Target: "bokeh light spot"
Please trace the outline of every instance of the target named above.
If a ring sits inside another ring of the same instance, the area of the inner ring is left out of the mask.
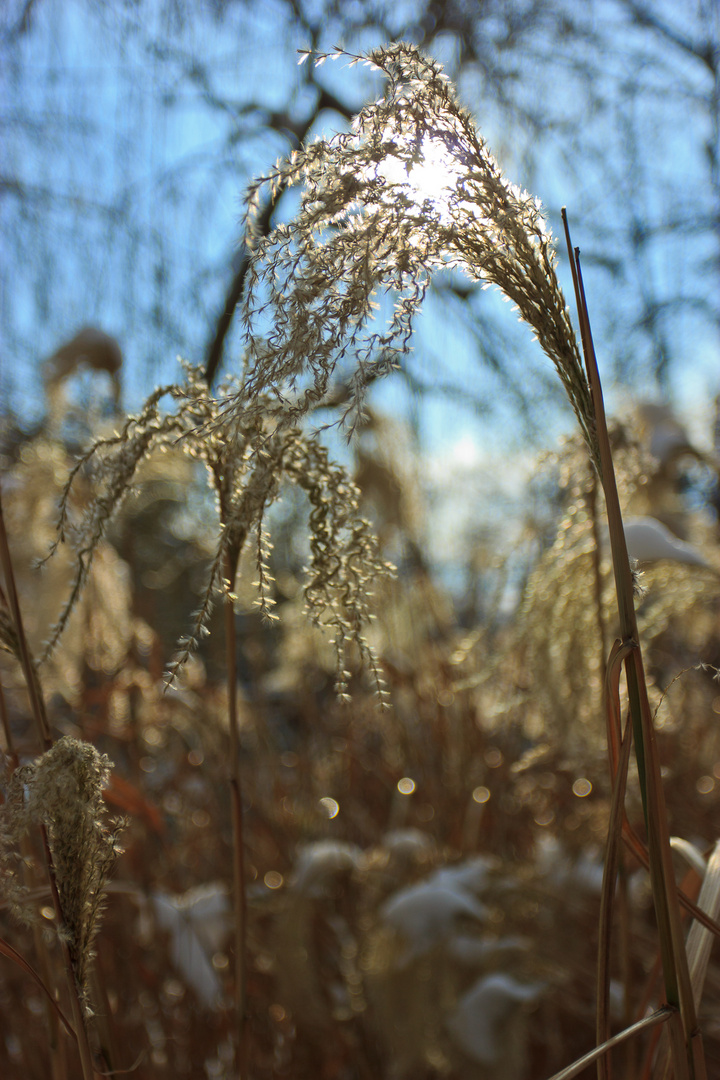
[[[334,819],[339,813],[340,808],[338,802],[334,799],[330,797],[324,797],[319,800],[319,803],[329,819]]]
[[[593,784],[586,778],[583,777],[576,779],[572,786],[572,790],[575,795],[580,798],[583,798],[589,795],[592,791]]]
[[[502,753],[498,747],[491,747],[485,752],[484,757],[485,763],[491,768],[497,768],[502,765],[504,758]]]

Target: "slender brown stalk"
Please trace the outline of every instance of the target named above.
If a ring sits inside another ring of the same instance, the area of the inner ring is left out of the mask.
[[[619,684],[622,662],[629,648],[617,640],[611,651],[605,672],[604,695],[610,772],[614,787],[603,879],[599,922],[597,988],[597,1038],[599,1043],[609,1037],[610,943],[615,886],[619,873],[621,884],[618,907],[621,938],[621,963],[623,968],[624,1004],[624,1023],[629,1025],[631,1013],[629,990],[629,925],[627,900],[620,842],[627,824],[624,805],[632,728],[627,723],[624,738],[621,728]],[[610,1073],[610,1057],[598,1060],[598,1074],[601,1079]],[[631,1062],[636,1056],[635,1043],[625,1043],[627,1061]],[[632,1071],[626,1070],[626,1076],[633,1076]]]
[[[58,1015],[46,998],[45,1009],[48,1028],[49,1048],[53,1080],[66,1080],[67,1074],[66,1047],[62,1038]],[[49,990],[56,981],[53,977],[53,966],[49,945],[45,938],[42,927],[36,919],[32,926],[33,941],[40,975],[51,1001],[56,1004]],[[30,880],[32,873],[30,856],[32,849],[30,838],[27,834],[22,838],[21,846],[24,862],[24,871],[26,883]],[[71,1036],[76,1039],[75,1031],[70,1027]],[[67,1023],[62,1019],[67,1028]]]
[[[595,609],[600,647],[600,671],[603,670],[607,653],[607,633],[603,609],[603,586],[601,568],[600,526],[598,508],[598,479],[596,471],[590,464],[591,478],[590,488],[586,495],[586,501],[592,525],[594,543],[592,556],[593,566],[593,580],[595,596]]]
[[[610,946],[613,912],[613,901],[620,857],[625,793],[632,738],[632,727],[628,722],[623,739],[614,784],[602,882],[598,943],[596,1038],[599,1046],[610,1038]],[[598,1059],[598,1080],[611,1080],[611,1059],[609,1054]]]
[[[675,1025],[671,1042],[677,1080],[686,1075],[693,1075],[691,1041],[696,1031],[697,1022],[680,919],[679,906],[672,865],[667,819],[654,726],[648,699],[633,598],[633,584],[606,420],[602,391],[592,337],[579,260],[579,250],[572,247],[566,213],[563,207],[563,219],[578,307],[584,356],[591,393],[603,488],[605,495],[622,640],[631,649],[624,662],[642,800],[648,834],[651,883],[658,927],[667,1002],[679,1008],[684,1032],[683,1048],[680,1052]]]
[[[5,580],[9,606],[18,640],[19,655],[31,704],[32,713],[37,725],[42,750],[47,750],[53,744],[43,700],[36,673],[24,631],[3,514],[1,492],[0,493],[0,562]]]
[[[668,1006],[663,1006],[662,1008],[611,1038],[582,1057],[569,1066],[554,1074],[548,1080],[570,1080],[579,1075],[592,1064],[614,1047],[650,1028],[669,1021],[673,1015],[677,1015],[677,1010]]]
[[[633,1016],[632,997],[631,933],[630,916],[629,879],[624,860],[624,853],[622,850],[619,854],[617,900],[621,983],[623,990],[623,1027],[630,1026]],[[636,1041],[631,1040],[624,1043],[623,1059],[624,1077],[629,1078],[637,1076],[638,1048]]]
[[[40,685],[25,634],[12,565],[0,497],[0,562],[5,580],[9,605],[18,642],[18,652],[42,749],[47,751],[53,744]],[[93,1080],[95,1074],[84,1014],[68,945],[61,937],[60,942],[71,999],[75,1031],[84,1080]],[[52,854],[45,826],[40,825],[41,835],[46,861],[54,910],[58,928],[62,928],[65,922],[56,882]]]
[[[38,973],[7,944],[0,941],[0,950],[12,958],[38,982],[45,995],[45,1013],[48,1029],[49,1048],[52,1073],[52,1080],[66,1080],[67,1073],[64,1051],[60,1041],[59,1015],[74,1039],[75,1033],[61,1013],[49,988],[52,984],[50,954],[42,930],[36,920],[32,927],[34,947],[40,972]],[[0,679],[0,717],[12,770],[17,768],[18,760],[8,714],[3,684]],[[26,835],[21,838],[21,849],[23,857],[23,874],[26,885],[29,885],[32,873],[30,855],[30,838]]]
[[[0,679],[0,724],[4,735],[6,746],[6,751],[11,757],[13,770],[17,765],[17,755],[15,751],[13,738],[3,688],[2,682]]]
[[[101,958],[101,953],[94,957],[93,964],[89,972],[89,977],[91,996],[97,1007],[94,1020],[95,1029],[99,1043],[97,1055],[104,1063],[108,1072],[114,1072],[116,1064],[120,1059],[112,1012],[106,986],[105,980],[102,976],[102,969],[99,965]]]
[[[230,594],[224,600],[225,634],[229,724],[230,734],[231,773],[229,781],[231,794],[233,838],[234,941],[235,949],[235,968],[234,1001],[237,1033],[236,1060],[240,1080],[244,1080],[247,1074],[246,1017],[246,899],[244,861],[244,840],[240,762],[240,749],[237,707],[237,681],[236,658],[237,641],[234,604],[231,592],[237,569],[238,553],[230,550],[226,558],[226,575]]]
[[[58,1004],[42,976],[22,956],[16,949],[0,937],[0,954],[4,955],[14,963],[24,972],[32,978],[47,1000],[49,1008],[63,1025],[70,1036],[76,1040],[75,1031]]]
[[[95,1080],[95,1072],[82,1003],[68,944],[60,934],[59,940],[70,994],[74,1025],[82,1071],[83,1080]],[[45,825],[41,823],[40,827],[56,921],[60,929],[64,923],[64,917],[56,880],[52,855]]]

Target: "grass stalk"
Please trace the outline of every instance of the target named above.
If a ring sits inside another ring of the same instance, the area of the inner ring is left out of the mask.
[[[642,800],[648,837],[651,885],[657,921],[666,997],[669,1004],[679,1009],[684,1037],[679,1040],[676,1022],[672,1026],[671,1043],[676,1079],[695,1075],[691,1042],[698,1026],[681,926],[678,897],[673,871],[667,819],[653,719],[649,704],[633,598],[633,583],[605,414],[602,391],[592,337],[580,266],[578,249],[572,249],[566,212],[563,208],[563,219],[578,308],[584,357],[590,386],[600,458],[601,480],[605,495],[622,643],[631,648],[624,660],[624,665]]]
[[[11,945],[0,937],[0,953],[13,962],[33,980],[46,999],[49,1008],[74,1041],[76,1036],[72,1025],[63,1012],[41,974]]]
[[[622,743],[617,771],[615,775],[602,883],[598,941],[596,1038],[599,1046],[610,1038],[610,943],[613,915],[613,902],[620,858],[626,784],[632,739],[632,727],[628,722]],[[608,1054],[598,1060],[598,1080],[611,1080],[611,1061]]]
[[[73,966],[68,943],[60,932],[59,940],[70,996],[75,1031],[82,1072],[82,1080],[95,1080],[96,1074],[94,1067],[85,1018],[78,985]],[[52,855],[45,825],[41,823],[40,828],[50,886],[53,907],[58,928],[62,930],[64,923],[64,917],[56,880]]]
[[[590,487],[585,500],[589,515],[591,520],[594,543],[592,557],[593,581],[596,619],[600,646],[600,672],[604,669],[607,652],[607,631],[603,609],[603,584],[601,570],[600,517],[598,505],[598,479],[596,471],[590,463],[591,475]]]
[[[623,1027],[629,1026],[633,1021],[632,993],[631,988],[632,984],[630,907],[629,886],[627,870],[624,860],[624,853],[621,849],[619,859],[617,901],[621,980],[623,991]],[[622,1076],[629,1078],[637,1075],[639,1055],[637,1043],[631,1040],[625,1042],[623,1050]]]
[[[95,1030],[99,1043],[97,1057],[105,1063],[105,1071],[113,1073],[120,1058],[114,1027],[114,1022],[105,980],[102,974],[102,969],[99,965],[100,955],[95,957],[89,973],[90,990],[92,999],[96,1005],[96,1010],[94,1020]]]
[[[53,745],[40,685],[35,666],[28,644],[21,614],[2,508],[2,501],[0,497],[0,561],[6,586],[8,602],[18,643],[18,653],[42,750],[46,751]],[[95,1073],[84,1014],[68,945],[60,934],[60,943],[71,1000],[76,1039],[80,1056],[83,1080],[93,1080]],[[61,931],[65,921],[55,878],[52,854],[45,826],[41,824],[40,829],[57,928]]]
[[[224,599],[224,620],[231,764],[230,783],[233,842],[234,943],[235,954],[234,1003],[237,1039],[236,1048],[236,1063],[240,1080],[247,1076],[247,1043],[246,940],[246,899],[244,857],[244,838],[237,701],[237,640],[232,586],[236,576],[239,553],[237,549],[228,551],[226,558],[226,577],[229,590]]]
[[[32,927],[33,942],[39,970],[38,977],[43,985],[45,994],[45,1011],[49,1037],[49,1049],[53,1080],[67,1080],[66,1048],[63,1042],[60,1027],[61,1020],[73,1039],[77,1041],[76,1033],[61,1013],[50,988],[53,984],[52,971],[53,966],[49,946],[38,920],[35,920]],[[26,884],[33,872],[30,865],[30,855],[32,848],[30,836],[23,836],[21,849],[25,860],[24,869]]]
[[[33,940],[38,965],[40,969],[39,973],[8,944],[0,939],[0,951],[10,958],[37,982],[44,995],[45,1016],[48,1030],[49,1050],[52,1072],[52,1080],[66,1080],[67,1073],[64,1050],[60,1041],[60,1018],[74,1040],[76,1034],[61,1012],[49,988],[52,983],[51,972],[51,962],[48,947],[39,924],[35,921],[32,927]],[[8,757],[13,772],[18,766],[18,757],[15,747],[7,709],[3,684],[0,679],[0,720],[5,740]],[[32,874],[30,863],[30,840],[26,834],[21,841],[21,849],[23,856],[23,875],[27,886]]]
[[[19,656],[30,700],[32,714],[37,726],[40,743],[42,752],[49,749],[52,744],[52,739],[35,666],[32,659],[24,631],[10,553],[2,506],[2,498],[0,493],[0,566],[3,572],[7,593],[8,604],[17,636]]]
[[[570,1065],[551,1076],[548,1080],[572,1080],[580,1074],[591,1065],[605,1055],[614,1047],[619,1045],[644,1031],[669,1021],[678,1011],[672,1007],[663,1006],[649,1016],[642,1019],[606,1041]]]
[[[689,931],[687,946],[691,978],[696,1004],[699,1010],[712,944],[712,940],[707,930],[696,922]],[[715,845],[707,861],[707,869],[697,902],[699,907],[703,909],[713,918],[717,918],[720,913],[720,841],[716,841]]]

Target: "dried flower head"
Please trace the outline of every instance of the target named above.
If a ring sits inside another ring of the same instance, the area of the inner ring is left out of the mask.
[[[266,395],[256,401],[258,408],[241,415],[230,429],[222,423],[221,403],[236,391],[232,383],[220,388],[220,398],[213,397],[199,369],[187,366],[185,382],[155,391],[138,417],[130,417],[118,434],[96,442],[77,464],[67,483],[62,500],[58,543],[72,531],[79,551],[74,585],[53,635],[51,647],[62,631],[88,575],[92,558],[116,511],[133,486],[138,465],[151,454],[178,443],[191,458],[204,465],[217,499],[220,523],[218,540],[202,602],[189,634],[181,642],[169,675],[173,675],[205,633],[217,595],[232,595],[233,582],[227,580],[228,558],[234,567],[241,552],[254,541],[259,609],[272,619],[272,579],[268,565],[270,545],[265,515],[285,483],[303,489],[309,502],[310,557],[305,580],[306,608],[313,622],[331,630],[337,651],[337,691],[344,696],[348,675],[349,651],[354,645],[367,662],[382,696],[380,670],[363,631],[371,618],[370,599],[376,581],[392,572],[392,567],[381,558],[373,529],[359,514],[360,493],[344,469],[330,460],[326,448],[313,436],[292,425],[268,430],[267,415],[274,402]],[[69,520],[69,494],[81,468],[93,465],[96,495],[83,519],[71,527]],[[162,411],[160,401],[169,396],[172,408]]]
[[[248,198],[248,232],[264,187],[303,186],[300,209],[294,220],[256,243],[241,311],[247,345],[243,377],[212,398],[199,373],[189,368],[187,383],[155,391],[139,417],[129,419],[120,434],[95,444],[70,476],[63,504],[59,538],[66,533],[68,494],[79,469],[94,460],[100,491],[78,531],[78,568],[73,590],[54,635],[56,640],[86,579],[92,557],[114,511],[131,488],[138,464],[149,453],[180,440],[188,453],[205,463],[218,498],[222,530],[206,593],[191,634],[181,645],[181,659],[205,630],[215,594],[233,587],[225,577],[251,534],[255,533],[260,608],[269,615],[270,603],[265,514],[285,480],[303,487],[310,501],[311,563],[305,596],[313,620],[331,625],[338,649],[338,690],[345,693],[347,644],[354,642],[378,671],[361,629],[368,617],[367,586],[388,568],[379,558],[369,525],[358,515],[357,490],[340,468],[331,464],[316,436],[301,429],[309,412],[325,402],[331,380],[345,359],[352,365],[344,421],[351,432],[361,415],[364,391],[370,381],[389,371],[409,348],[414,322],[434,270],[456,266],[472,277],[500,287],[530,325],[555,366],[572,403],[594,462],[598,463],[589,392],[567,308],[556,278],[552,241],[537,200],[506,180],[439,66],[404,43],[374,51],[367,57],[344,55],[384,72],[385,95],[359,112],[351,131],[311,143],[252,186]],[[392,295],[395,308],[386,326],[377,317],[377,295]],[[176,410],[162,413],[159,403],[166,394],[176,401]]]
[[[293,422],[324,399],[334,369],[348,355],[353,363],[349,412],[358,415],[367,383],[392,368],[399,354],[408,350],[415,316],[423,300],[431,273],[441,267],[456,266],[472,278],[497,285],[516,306],[553,362],[570,399],[594,460],[598,461],[588,387],[566,304],[556,277],[552,240],[537,199],[506,179],[439,65],[405,43],[377,50],[364,57],[337,51],[332,58],[343,56],[379,69],[386,77],[385,95],[359,112],[351,131],[309,144],[251,186],[248,201],[249,233],[265,187],[303,186],[300,210],[291,224],[278,226],[269,238],[257,239],[243,311],[247,345],[247,375],[231,409],[234,416],[257,408],[260,394],[273,393],[273,415],[284,423]],[[389,292],[396,302],[388,325],[378,326],[374,297]]]
[[[112,766],[110,761],[90,744],[70,737],[63,737],[35,761],[16,770],[9,783],[6,802],[0,810],[0,844],[7,871],[4,888],[15,914],[27,918],[28,912],[21,885],[15,873],[13,853],[23,835],[34,825],[42,824],[46,829],[62,916],[62,925],[59,930],[67,944],[78,988],[85,992],[89,964],[93,956],[93,944],[103,906],[103,889],[119,850],[117,838],[121,826],[119,822],[108,822],[102,796]]]

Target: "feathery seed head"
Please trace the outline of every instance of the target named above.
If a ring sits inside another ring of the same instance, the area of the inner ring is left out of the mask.
[[[269,567],[270,546],[265,515],[285,483],[303,490],[309,502],[310,557],[305,586],[306,607],[313,622],[330,628],[335,637],[339,672],[348,667],[348,650],[354,645],[368,661],[379,691],[381,687],[380,669],[362,632],[370,617],[369,594],[372,584],[393,571],[382,558],[371,525],[359,515],[360,492],[344,469],[331,461],[327,451],[317,438],[295,426],[267,422],[278,400],[272,393],[255,398],[255,406],[228,420],[226,404],[243,392],[241,383],[227,383],[216,398],[210,391],[199,368],[186,366],[186,381],[154,392],[139,416],[129,418],[120,432],[93,445],[71,473],[61,503],[61,533],[74,533],[78,551],[74,585],[52,639],[56,641],[86,580],[98,544],[134,483],[137,471],[144,458],[178,443],[191,458],[204,465],[217,499],[219,515],[218,542],[207,577],[207,586],[191,630],[181,643],[168,675],[172,678],[205,633],[217,596],[231,596],[234,582],[227,580],[227,559],[236,560],[254,536],[259,609],[266,618],[273,618],[272,577]],[[69,527],[69,499],[72,486],[82,466],[95,468],[96,495],[83,519]],[[163,397],[170,396],[172,409],[164,412],[160,406]]]
[[[255,397],[272,388],[278,397],[274,415],[282,423],[294,421],[323,400],[335,368],[349,355],[353,361],[351,404],[346,413],[357,421],[366,384],[394,367],[398,355],[409,350],[414,319],[425,295],[430,274],[444,266],[455,266],[477,280],[498,286],[515,305],[554,364],[574,408],[593,460],[598,461],[589,391],[567,307],[557,280],[552,238],[537,199],[506,179],[467,112],[458,104],[453,87],[438,65],[407,44],[396,44],[360,57],[338,50],[331,58],[346,56],[354,63],[364,62],[381,71],[386,80],[384,96],[359,111],[351,131],[311,143],[252,185],[248,198],[248,230],[250,234],[263,189],[302,185],[301,208],[294,221],[257,242],[243,311],[247,348],[247,380],[232,407],[235,412],[253,407]],[[394,309],[387,325],[378,328],[373,297],[384,292],[394,296]],[[260,330],[270,312],[273,320],[269,334]]]
[[[107,821],[102,795],[110,774],[111,762],[90,744],[70,737],[63,737],[35,761],[16,770],[9,782],[7,802],[0,810],[0,845],[8,870],[6,888],[15,913],[26,919],[31,915],[23,901],[23,890],[13,871],[11,852],[32,825],[42,824],[46,830],[63,922],[57,929],[67,944],[74,973],[80,991],[85,992],[89,965],[93,956],[93,944],[103,906],[103,889],[119,850],[117,839],[122,823]]]
[[[307,145],[251,186],[248,195],[248,236],[264,190],[302,185],[301,208],[293,221],[256,240],[241,310],[246,350],[243,376],[214,398],[197,370],[188,368],[186,383],[155,391],[138,417],[130,418],[118,436],[96,443],[71,474],[63,503],[60,536],[67,525],[67,494],[79,469],[93,460],[98,466],[99,494],[79,532],[78,568],[73,593],[57,628],[59,633],[86,578],[94,550],[111,517],[133,483],[138,463],[148,454],[180,440],[187,453],[205,464],[220,506],[221,533],[206,592],[187,648],[204,632],[215,595],[225,587],[227,555],[237,556],[251,533],[256,534],[260,608],[270,617],[269,576],[264,516],[284,480],[301,485],[309,498],[312,562],[305,594],[311,616],[334,629],[340,673],[348,667],[343,658],[349,639],[370,655],[359,626],[368,618],[366,589],[375,576],[386,572],[367,524],[358,515],[355,487],[329,459],[316,437],[301,430],[307,415],[325,401],[331,380],[349,364],[347,406],[340,420],[352,432],[360,420],[366,385],[395,368],[399,356],[410,349],[413,325],[433,272],[444,266],[457,266],[471,277],[498,286],[515,305],[554,364],[574,408],[593,461],[599,464],[589,392],[565,301],[557,281],[552,240],[537,200],[505,178],[439,65],[404,43],[359,56],[333,54],[372,65],[386,76],[384,96],[361,110],[350,131]],[[377,313],[376,296],[391,295],[395,306],[384,325]],[[176,410],[162,413],[158,405],[168,394]]]

